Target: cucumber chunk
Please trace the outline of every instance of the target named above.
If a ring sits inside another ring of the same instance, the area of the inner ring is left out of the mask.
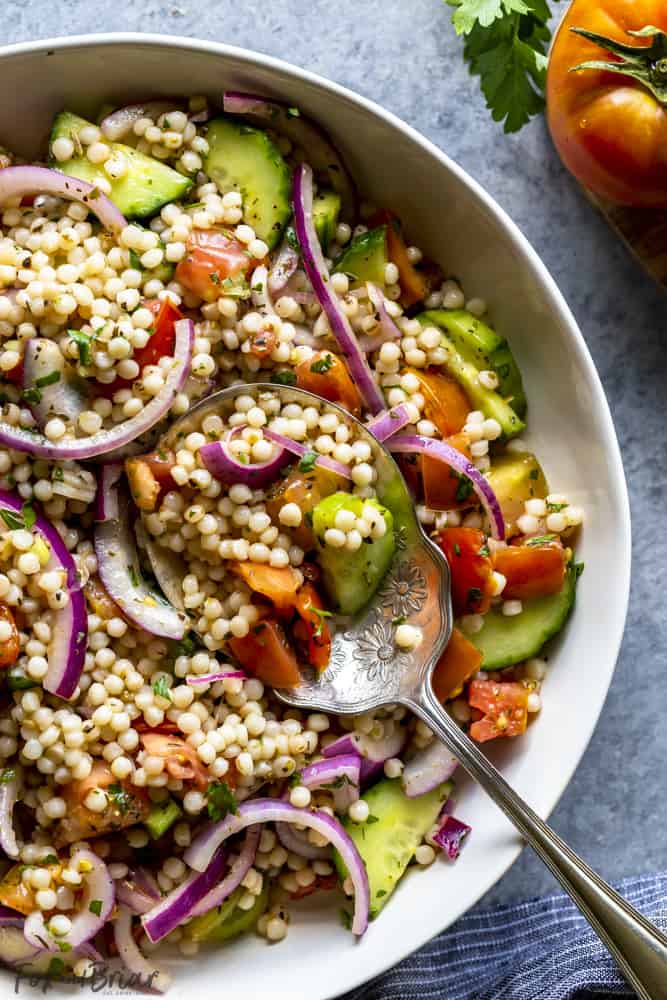
[[[384,284],[385,267],[387,263],[386,226],[383,225],[359,235],[354,238],[346,249],[337,259],[333,268],[334,273],[338,272],[347,274],[359,282],[369,281],[380,284]]]
[[[526,412],[527,404],[520,371],[509,346],[505,338],[500,336],[481,320],[465,310],[430,310],[420,315],[417,319],[425,326],[434,325],[446,330],[449,337],[465,360],[472,364],[479,370],[493,370],[499,378],[498,393],[511,404],[514,411],[523,418]]]
[[[496,456],[486,476],[500,505],[507,531],[510,535],[515,533],[516,519],[523,514],[525,501],[534,498],[545,499],[549,492],[548,484],[544,473],[536,457],[531,452],[518,452]]]
[[[152,805],[149,813],[144,823],[152,839],[157,840],[175,823],[182,813],[180,806],[171,798],[168,799],[161,803]]]
[[[485,615],[482,630],[467,637],[483,655],[481,669],[489,671],[501,669],[538,655],[547,641],[557,634],[564,626],[574,606],[577,580],[581,570],[572,564],[567,571],[563,588],[559,593],[525,602],[522,613],[516,616],[504,616],[499,608],[493,608]]]
[[[400,779],[384,779],[367,791],[363,797],[369,807],[369,818],[363,823],[357,824],[348,819],[343,820],[343,825],[359,851],[367,871],[370,891],[370,917],[374,918],[379,914],[394,890],[424,837],[434,825],[445,802],[451,794],[454,785],[448,782],[429,792],[416,798],[408,798],[402,788]],[[336,851],[333,860],[342,879],[347,876],[346,867]]]
[[[111,182],[110,199],[127,218],[145,218],[155,215],[164,204],[183,198],[192,186],[192,181],[158,160],[121,143],[108,143],[113,155],[124,158],[128,167],[124,177]],[[86,120],[64,110],[54,118],[49,145],[49,162],[52,167],[68,175],[95,185],[102,179],[108,182],[109,178],[102,165],[91,163],[84,154],[62,163],[55,160],[51,153],[53,142],[60,137],[73,139],[76,148],[80,148],[77,137],[81,128],[90,124]]]
[[[320,244],[325,254],[335,236],[341,204],[341,198],[339,194],[333,191],[323,191],[314,198],[313,207],[313,220]]]
[[[185,933],[190,940],[222,943],[252,928],[267,907],[269,892],[269,881],[265,877],[262,890],[249,910],[244,910],[238,907],[238,903],[245,891],[242,886],[235,890],[221,905],[194,919],[186,926]]]
[[[321,500],[313,510],[313,530],[318,542],[318,560],[323,576],[324,585],[337,610],[344,615],[354,615],[370,601],[391,563],[395,552],[394,521],[391,511],[376,500],[365,500],[344,492],[337,492]],[[358,550],[351,552],[345,548],[337,549],[324,544],[324,535],[327,529],[335,527],[336,514],[342,510],[351,511],[359,519],[365,506],[371,506],[379,512],[385,521],[386,533],[379,539],[366,538]]]
[[[207,135],[209,150],[204,163],[205,171],[221,192],[239,191],[243,198],[244,221],[254,229],[256,236],[264,241],[271,250],[276,246],[290,217],[291,173],[277,146],[265,132],[245,124],[219,117],[209,124]]]

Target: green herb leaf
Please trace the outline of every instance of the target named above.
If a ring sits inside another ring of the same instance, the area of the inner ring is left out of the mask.
[[[116,783],[108,786],[106,793],[120,813],[125,814],[131,807],[133,803],[133,796],[124,789],[120,784]]]
[[[129,254],[129,260],[130,268],[137,270],[142,272],[144,269],[139,256],[134,250],[130,249]]]
[[[289,777],[287,783],[289,788],[293,788],[298,786],[301,782],[301,771],[297,770]]]
[[[550,37],[548,22],[551,14],[547,0],[445,0],[449,5],[456,8],[452,18],[456,32],[465,36],[464,57],[469,64],[471,73],[480,77],[481,88],[495,121],[504,122],[505,132],[515,132],[543,110],[547,60],[546,53]]]
[[[72,946],[69,942],[63,941],[57,941],[56,943],[58,948],[60,952],[66,953],[72,950]]]
[[[56,467],[53,471],[52,476],[52,480],[55,482],[60,482],[64,481],[64,470],[60,467]]]
[[[0,774],[0,784],[6,784],[12,781],[16,776],[16,769],[9,767],[4,768]]]
[[[391,622],[392,626],[398,626],[405,623],[407,620],[405,615],[400,615],[392,618]]]
[[[139,585],[139,576],[136,569],[133,565],[129,564],[128,563],[127,568],[130,579],[133,586],[136,587]]]
[[[559,512],[563,510],[570,505],[567,503],[553,503],[547,502],[546,506],[549,513],[554,513]]]
[[[323,631],[325,619],[332,617],[332,612],[312,606],[308,609],[320,619],[314,633],[314,637],[320,637]]]
[[[290,247],[295,251],[300,252],[300,244],[293,225],[288,225],[285,231],[285,240]]]
[[[8,529],[13,530],[19,530],[25,527],[22,517],[10,509],[2,508],[0,511],[0,516],[5,523]]]
[[[65,964],[63,960],[57,957],[53,957],[50,961],[47,974],[51,976],[57,977],[62,975],[65,969]]]
[[[296,385],[297,377],[294,371],[285,371],[274,373],[271,377],[271,382],[274,384],[291,386]]]
[[[453,475],[459,480],[456,492],[455,498],[457,502],[463,502],[473,495],[474,491],[473,485],[469,478],[462,474],[452,471]]]
[[[376,816],[372,814],[370,814],[367,818],[365,822],[369,825],[372,824],[379,822],[379,818]]]
[[[26,501],[22,506],[22,512],[24,525],[27,530],[31,530],[36,522],[37,515],[30,501]]]
[[[27,402],[37,404],[41,402],[42,398],[42,393],[38,388],[32,387],[22,390],[21,398]]]
[[[77,345],[80,364],[86,366],[90,365],[92,357],[92,338],[82,330],[77,330],[69,329],[67,333]]]
[[[547,535],[531,537],[528,541],[525,542],[526,547],[539,547],[552,541],[556,540],[557,536],[554,534],[547,534]]]
[[[99,917],[101,913],[102,907],[102,900],[97,899],[90,901],[89,907],[89,911],[95,915]]]
[[[152,686],[152,690],[156,696],[171,701],[172,699],[170,688],[168,684],[167,677],[163,675],[154,682]]]
[[[307,473],[312,471],[317,463],[318,455],[316,452],[311,451],[304,454],[299,463],[298,467],[301,472]]]
[[[223,819],[230,813],[238,813],[238,807],[237,801],[228,785],[224,782],[215,782],[208,785],[207,794],[207,811],[210,819],[216,822]]]
[[[325,373],[333,366],[334,362],[333,356],[327,353],[324,357],[317,360],[311,364],[310,368],[311,372],[321,374]]]
[[[339,912],[340,919],[343,926],[346,930],[350,930],[352,925],[352,916],[348,910],[341,908]]]
[[[174,658],[181,656],[192,656],[200,647],[194,633],[188,633],[183,639],[173,641],[172,647]]]
[[[35,380],[35,385],[40,388],[42,388],[59,382],[61,377],[60,372],[54,370],[48,374]]]
[[[19,672],[9,672],[7,679],[8,687],[10,691],[25,690],[39,686],[37,682]]]

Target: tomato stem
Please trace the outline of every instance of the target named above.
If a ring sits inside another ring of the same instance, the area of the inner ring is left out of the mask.
[[[629,31],[628,35],[641,39],[647,38],[652,40],[650,45],[646,46],[629,44],[576,27],[569,30],[595,43],[618,58],[612,61],[596,60],[586,61],[572,68],[570,72],[593,70],[613,73],[631,78],[648,90],[661,104],[667,106],[667,34],[657,27],[650,25],[638,31]]]

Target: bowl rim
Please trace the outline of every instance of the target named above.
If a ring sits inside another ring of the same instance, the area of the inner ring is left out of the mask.
[[[578,324],[564,297],[540,256],[512,218],[470,174],[438,146],[396,115],[375,102],[336,82],[271,55],[223,43],[173,34],[130,32],[102,32],[50,37],[0,46],[0,60],[28,54],[48,53],[52,50],[75,50],[101,46],[170,48],[223,56],[249,66],[260,66],[297,82],[305,81],[317,89],[334,97],[337,101],[355,105],[407,136],[424,154],[436,160],[473,195],[510,239],[532,278],[542,289],[548,304],[567,331],[566,336],[586,376],[602,426],[604,447],[609,459],[610,486],[621,519],[615,526],[618,557],[622,571],[614,582],[623,612],[614,626],[615,635],[608,637],[613,660],[605,682],[600,687],[586,731],[580,730],[580,750],[549,797],[546,807],[537,810],[545,820],[553,811],[576,771],[596,729],[613,678],[624,633],[629,603],[631,568],[631,522],[629,497],[620,449],[607,399],[597,370]],[[502,877],[518,858],[525,844],[517,840],[516,848],[508,853],[507,862],[490,882],[481,885],[472,902],[436,929],[405,936],[402,942],[392,941],[392,955],[377,961],[369,961],[362,978],[345,985],[346,990],[360,986],[392,968],[462,917]],[[340,991],[326,992],[326,999],[338,996]]]

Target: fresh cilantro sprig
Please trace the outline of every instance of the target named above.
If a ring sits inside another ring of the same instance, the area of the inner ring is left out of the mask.
[[[464,58],[469,64],[471,74],[480,76],[480,85],[494,120],[504,123],[505,133],[518,132],[533,116],[543,112],[547,62],[547,50],[551,34],[548,23],[551,13],[547,0],[444,0],[448,5],[456,8],[451,18],[457,34],[464,36]]]

